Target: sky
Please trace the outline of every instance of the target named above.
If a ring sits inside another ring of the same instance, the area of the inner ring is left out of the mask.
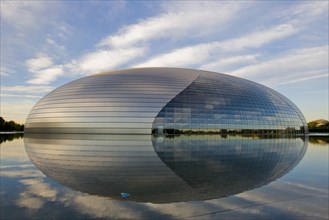
[[[125,68],[160,66],[198,69],[223,73],[248,79],[265,85],[281,93],[295,103],[305,115],[307,121],[319,119],[328,119],[329,46],[329,1],[153,1],[9,1],[1,0],[1,106],[0,113],[5,119],[23,123],[34,104],[47,93],[64,84],[76,79],[101,72]]]

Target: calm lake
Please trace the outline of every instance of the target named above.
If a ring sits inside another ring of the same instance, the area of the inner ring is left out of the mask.
[[[137,136],[82,135],[24,135],[0,135],[1,163],[1,188],[0,219],[174,219],[325,219],[329,218],[328,175],[329,137],[285,138],[257,138],[230,136],[205,135],[170,137]]]

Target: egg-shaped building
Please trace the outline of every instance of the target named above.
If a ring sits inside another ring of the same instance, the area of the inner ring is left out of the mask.
[[[218,73],[196,70],[176,68],[136,68],[107,72],[82,78],[66,84],[54,90],[41,99],[33,108],[27,118],[25,126],[25,132],[49,133],[126,134],[225,134],[255,134],[259,135],[294,134],[304,134],[308,132],[306,120],[300,110],[288,99],[274,90],[257,83],[240,78]]]

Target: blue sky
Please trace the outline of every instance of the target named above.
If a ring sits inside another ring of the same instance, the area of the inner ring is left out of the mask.
[[[23,123],[32,106],[43,96],[57,87],[78,78],[104,71],[125,68],[148,66],[184,67],[219,72],[241,77],[269,86],[292,100],[302,110],[308,122],[319,118],[328,119],[328,48],[329,40],[328,33],[329,1],[179,1],[160,2],[144,1],[133,2],[113,1],[1,1],[1,116],[8,120],[13,120]]]

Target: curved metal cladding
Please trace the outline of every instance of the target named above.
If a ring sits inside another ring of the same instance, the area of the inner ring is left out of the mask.
[[[162,108],[176,95],[189,85],[199,74],[200,71],[174,68],[141,68],[139,69],[128,69],[104,73],[87,77],[71,82],[56,89],[48,94],[35,105],[28,116],[25,126],[25,132],[56,133],[96,133],[125,134],[151,134],[152,125],[155,117]]]
[[[308,132],[306,120],[300,110],[289,100],[282,95],[271,89],[257,83],[236,77],[212,72],[200,71],[199,77],[193,81],[190,85],[174,98],[160,111],[155,120],[153,126],[153,133],[177,134],[188,133],[226,133],[271,135],[288,134],[303,134]]]
[[[48,134],[28,133],[24,138],[26,152],[33,163],[45,174],[56,181],[73,189],[95,195],[107,196],[116,199],[124,199],[119,195],[124,192],[131,195],[124,200],[144,202],[162,203],[212,199],[239,193],[267,184],[282,176],[295,167],[304,155],[307,148],[308,141],[301,138],[278,138],[256,139],[239,136],[224,138],[219,135],[198,135],[162,136],[143,135],[71,134]]]
[[[213,133],[262,134],[299,134],[308,133],[307,124],[302,113],[294,104],[282,95],[267,87],[247,80],[223,74],[196,70],[173,68],[141,68],[115,71],[87,77],[71,82],[51,92],[39,101],[32,109],[26,121],[25,132],[57,133],[96,133],[119,134],[171,134],[194,133]]]

